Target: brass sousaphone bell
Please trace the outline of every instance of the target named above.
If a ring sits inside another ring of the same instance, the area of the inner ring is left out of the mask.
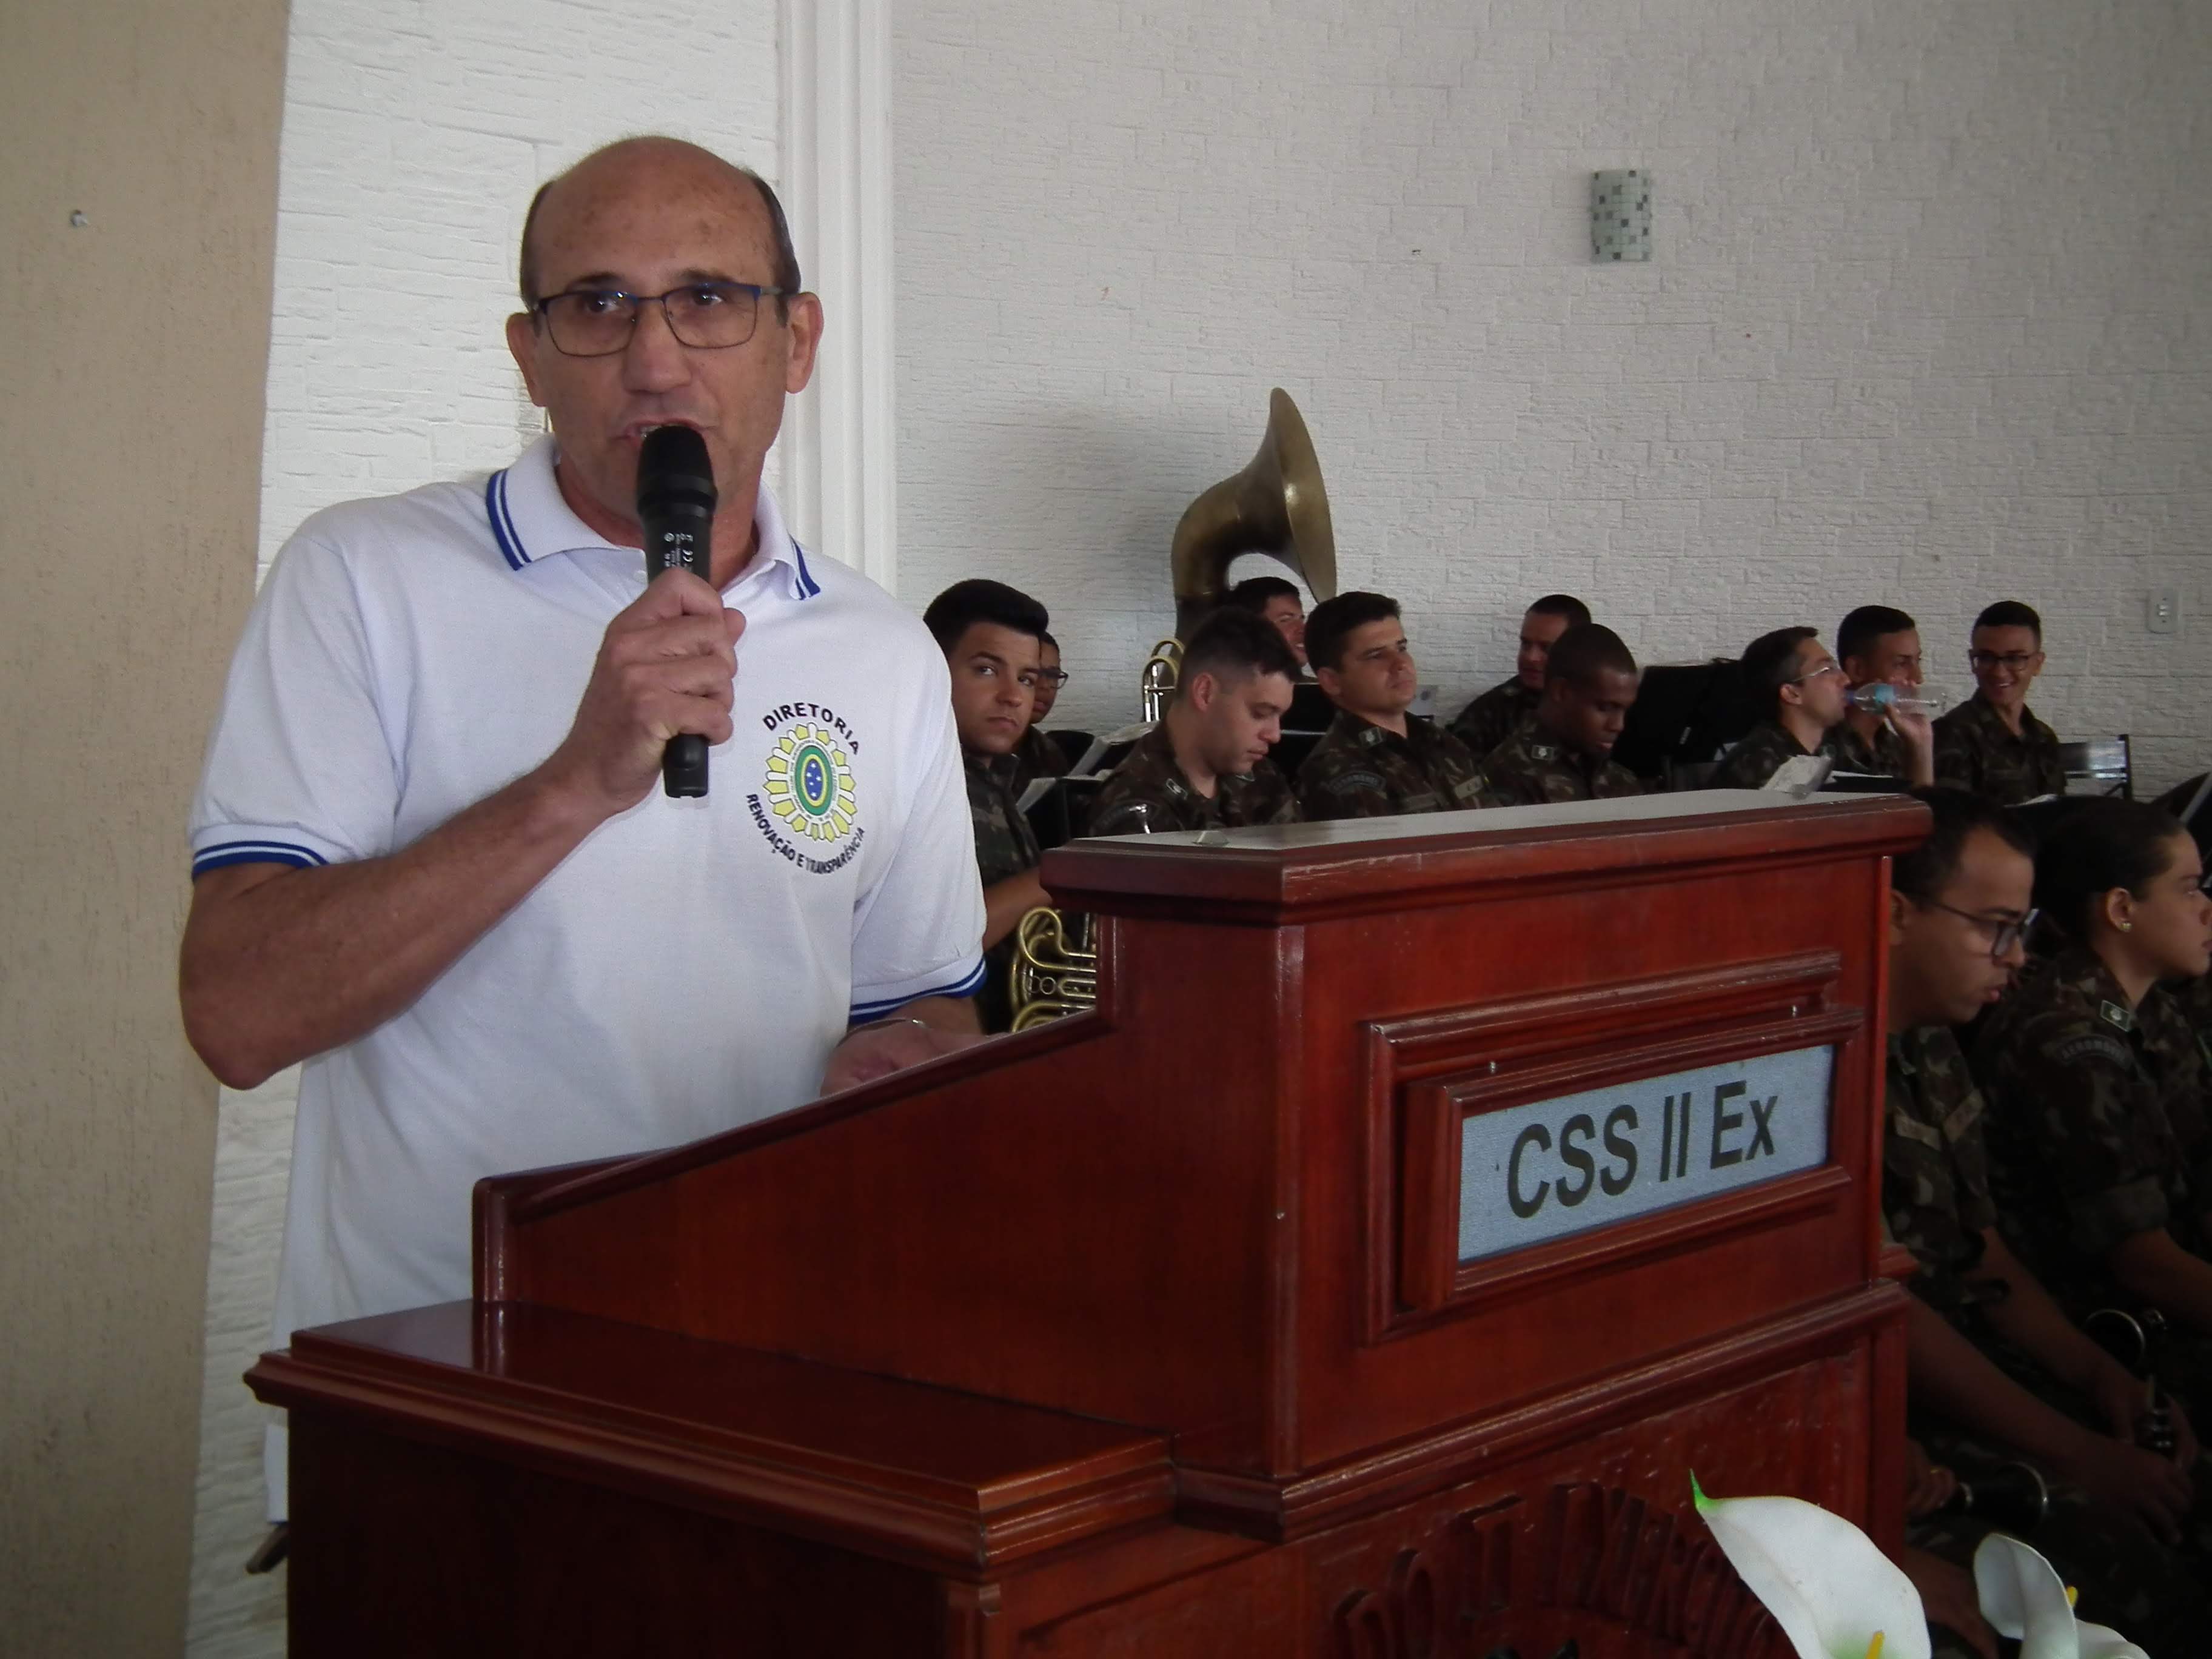
[[[1331,598],[1336,592],[1335,552],[1330,510],[1313,443],[1295,402],[1279,387],[1271,391],[1269,422],[1256,454],[1246,468],[1202,491],[1186,508],[1173,536],[1170,562],[1176,613],[1176,636],[1157,644],[1139,678],[1146,719],[1156,720],[1179,679],[1182,643],[1226,594],[1228,569],[1236,558],[1247,553],[1265,553],[1286,565],[1318,599]]]

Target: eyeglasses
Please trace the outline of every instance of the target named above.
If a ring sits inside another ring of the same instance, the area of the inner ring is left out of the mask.
[[[1803,684],[1832,674],[1840,673],[1844,672],[1840,665],[1833,660],[1828,660],[1785,683],[1790,684]]]
[[[2015,921],[1991,918],[1932,900],[1914,900],[1928,908],[1941,910],[1971,921],[1989,933],[1990,939],[1990,954],[1992,960],[2002,959],[2016,947],[2039,918],[2040,911],[2033,908]]]
[[[656,295],[635,295],[618,290],[577,289],[543,297],[532,308],[544,319],[556,349],[568,356],[590,358],[623,352],[631,341],[641,307],[658,303],[672,333],[681,344],[697,349],[721,349],[744,345],[756,331],[761,299],[785,297],[789,289],[732,282],[710,282],[683,285]]]
[[[1066,685],[1071,677],[1067,672],[1059,669],[1038,669],[1034,675],[1037,684],[1050,684],[1057,688]]]
[[[1968,654],[1969,666],[1978,671],[2003,668],[2019,672],[2040,660],[2043,655],[2042,652],[1999,653],[1971,650]]]

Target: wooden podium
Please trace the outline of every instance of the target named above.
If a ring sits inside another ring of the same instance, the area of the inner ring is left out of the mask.
[[[1717,791],[1644,801],[1074,843],[1047,856],[1058,902],[1103,917],[1098,1009],[692,1146],[602,1164],[495,1178],[477,1188],[476,1300],[303,1331],[248,1375],[257,1394],[291,1410],[291,1641],[296,1655],[1429,1656],[1783,1655],[1786,1650],[1689,1509],[1689,1489],[1810,1498],[1893,1543],[1902,1515],[1903,1294],[1877,1270],[1887,860],[1925,833],[1925,809],[1900,797],[1788,804]]]

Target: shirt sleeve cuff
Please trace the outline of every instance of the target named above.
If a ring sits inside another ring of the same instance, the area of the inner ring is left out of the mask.
[[[293,825],[278,826],[227,824],[208,827],[192,835],[192,875],[195,878],[213,870],[236,864],[268,863],[305,868],[348,861],[353,856],[331,842]]]
[[[2165,1195],[2155,1177],[2147,1176],[2073,1200],[2069,1204],[2070,1232],[2075,1246],[2093,1260],[2100,1260],[2125,1239],[2166,1226],[2171,1218]]]
[[[986,972],[981,954],[935,976],[926,976],[896,986],[855,987],[848,1022],[855,1026],[884,1018],[908,1003],[929,997],[965,998],[975,994],[983,985]]]

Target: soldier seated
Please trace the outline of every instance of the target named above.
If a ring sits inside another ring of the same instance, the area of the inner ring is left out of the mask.
[[[1936,721],[1936,777],[1948,786],[1967,788],[2002,805],[2064,793],[2067,781],[2056,734],[2026,706],[2028,690],[2045,662],[2039,614],[2018,601],[2000,601],[1982,611],[1970,635],[1969,665],[1978,685],[1973,697]]]
[[[1408,712],[1419,687],[1397,602],[1381,594],[1354,591],[1322,603],[1306,620],[1306,649],[1321,687],[1339,710],[1328,729],[1299,769],[1298,801],[1307,819],[1322,820],[1463,809],[1477,805],[1476,762],[1462,743],[1433,722]]]
[[[1037,874],[1041,848],[1014,793],[1014,750],[1030,722],[1048,613],[1035,599],[997,581],[977,579],[956,583],[931,601],[923,621],[945,654],[951,672],[952,716],[961,748],[986,909],[985,946],[986,982],[977,1001],[986,1032],[1005,1031],[1012,1017],[1008,997],[1014,930],[1027,911],[1050,902]]]
[[[1642,780],[1609,758],[1637,694],[1638,670],[1634,658],[1615,632],[1600,624],[1585,623],[1567,629],[1548,650],[1543,696],[1529,718],[1487,756],[1477,777],[1483,806],[1504,806],[1615,798],[1643,793]]]
[[[1298,587],[1286,580],[1272,576],[1255,576],[1237,582],[1224,598],[1223,605],[1257,617],[1276,629],[1295,658],[1302,674],[1309,663],[1305,644],[1307,622]]]
[[[1570,595],[1554,593],[1540,598],[1529,606],[1521,622],[1515,675],[1472,700],[1450,723],[1449,728],[1477,757],[1485,757],[1521,727],[1544,696],[1546,666],[1552,647],[1570,628],[1589,624],[1592,617],[1586,605]]]
[[[2184,1328],[2212,1336],[2212,1126],[2208,1126],[2205,1065],[2187,1021],[2157,981],[2199,977],[2207,971],[2212,912],[2197,843],[2172,817],[2142,802],[2087,802],[2053,829],[2037,860],[2036,898],[2063,933],[2062,948],[2033,968],[1977,1036],[1972,1057],[1976,1077],[1995,1108],[1990,1138],[2003,1228],[2021,1255],[2077,1313],[2105,1305],[2154,1306]]]
[[[1711,788],[1760,788],[1788,760],[1816,755],[1832,760],[1836,751],[1831,734],[1847,712],[1847,689],[1842,667],[1818,641],[1816,629],[1800,626],[1776,629],[1756,639],[1745,650],[1741,666],[1752,696],[1763,706],[1766,717],[1722,759],[1709,781]]]
[[[1069,678],[1061,666],[1060,648],[1050,631],[1039,635],[1040,656],[1029,724],[1012,753],[1015,763],[1012,783],[1017,799],[1036,778],[1065,776],[1070,763],[1068,754],[1042,729],[1060,690]]]
[[[1933,726],[1924,714],[1893,708],[1851,708],[1834,734],[1838,765],[1850,770],[1896,777],[1916,787],[1933,784]],[[1864,605],[1850,611],[1839,626],[1836,650],[1850,689],[1884,683],[1905,690],[1916,690],[1922,683],[1922,649],[1916,623],[1908,614],[1888,606]]]
[[[1108,780],[1091,810],[1090,833],[1097,836],[1293,822],[1300,816],[1290,784],[1267,758],[1291,699],[1298,660],[1280,633],[1267,623],[1243,611],[1224,607],[1199,626],[1184,649],[1177,690],[1158,726],[1139,740]]]
[[[2146,1406],[2143,1387],[2071,1322],[2002,1238],[1991,1194],[1986,1141],[1989,1117],[1950,1029],[1999,998],[2022,963],[2035,872],[2026,835],[2017,822],[1961,791],[1918,791],[1934,815],[1929,838],[1894,863],[1891,898],[1882,1200],[1887,1230],[1918,1264],[1907,1352],[1916,1432],[1943,1462],[1985,1470],[2009,1458],[2026,1459],[2069,1493],[2085,1494],[2095,1515],[2063,1503],[2042,1545],[2090,1584],[2112,1614],[2135,1595],[2098,1578],[2112,1523],[2171,1537],[2191,1506],[2196,1447],[2185,1416],[2177,1419],[2178,1453],[2164,1456],[2136,1445],[2136,1420]],[[1950,1537],[1969,1556],[1974,1538]],[[1941,1548],[1922,1528],[1914,1540]]]

